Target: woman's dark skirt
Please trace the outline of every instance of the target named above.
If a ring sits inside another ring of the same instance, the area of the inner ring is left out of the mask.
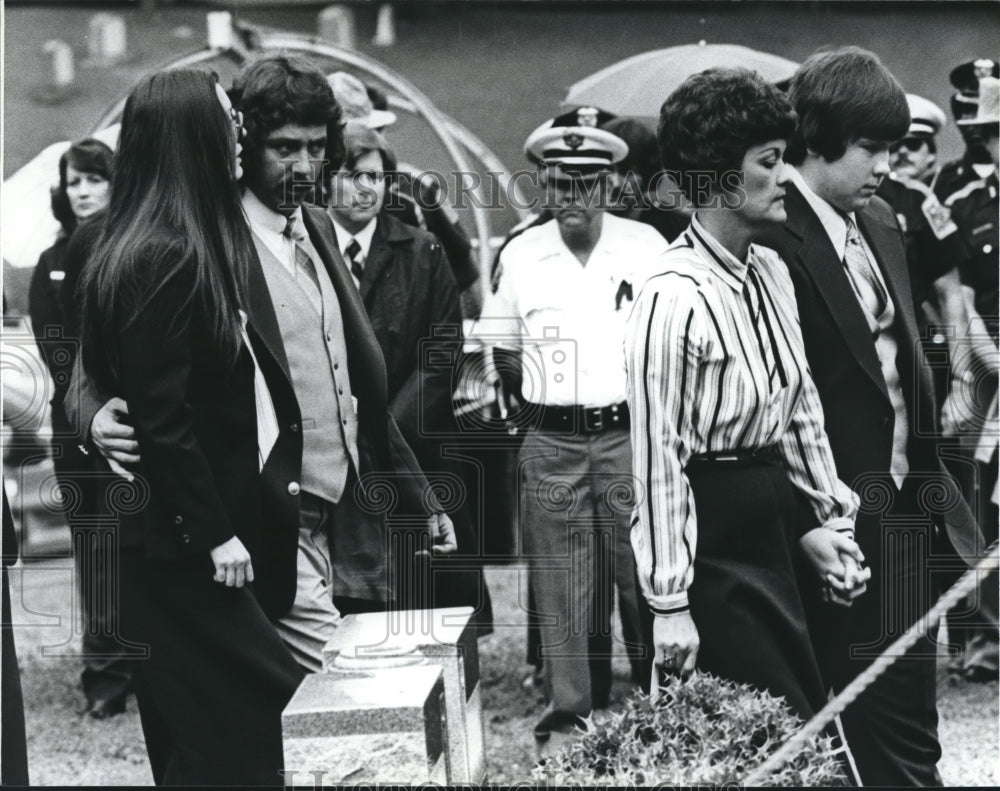
[[[147,558],[141,549],[122,548],[120,622],[127,641],[148,645],[148,658],[136,660],[135,688],[154,781],[159,785],[283,786],[283,759],[281,713],[305,675],[259,606],[250,588],[229,588],[213,581],[213,565],[207,556],[176,562]]]
[[[694,494],[698,531],[693,583],[688,592],[691,614],[700,636],[698,667],[717,676],[752,685],[784,698],[798,716],[807,719],[824,705],[826,698],[808,633],[800,590],[796,580],[794,554],[797,550],[797,498],[780,460],[754,458],[736,461],[706,461],[695,458],[686,470]]]

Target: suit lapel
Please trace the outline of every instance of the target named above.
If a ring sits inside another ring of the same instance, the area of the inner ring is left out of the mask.
[[[842,262],[838,258],[824,227],[805,199],[793,184],[788,184],[785,202],[788,218],[785,230],[796,237],[800,244],[797,253],[798,260],[809,274],[829,308],[834,321],[856,360],[880,390],[889,397],[870,329],[859,302],[850,284]]]
[[[888,226],[876,217],[869,210],[857,212],[858,226],[875,257],[894,304],[896,319],[903,323],[907,338],[912,339],[917,335],[916,323],[912,308],[913,302],[907,266],[904,255],[905,249],[896,229]]]
[[[365,262],[363,276],[360,287],[361,296],[364,303],[369,304],[369,295],[385,269],[393,259],[391,247],[385,236],[386,230],[384,218],[379,217],[367,258]]]
[[[918,394],[925,404],[933,404],[933,384],[928,366],[924,364],[918,343],[919,338],[908,268],[905,256],[905,246],[897,228],[880,219],[869,209],[858,213],[858,225],[874,255],[894,304],[896,335],[901,353],[897,357],[900,373],[912,383],[915,371],[919,387],[914,396]],[[908,399],[910,409],[914,408],[912,400]]]
[[[263,256],[272,257],[270,252],[254,232],[252,234],[255,252],[248,264],[247,280],[248,294],[248,311],[249,323],[272,357],[277,361],[287,380],[291,384],[290,370],[278,322],[270,293],[263,270],[261,260]]]

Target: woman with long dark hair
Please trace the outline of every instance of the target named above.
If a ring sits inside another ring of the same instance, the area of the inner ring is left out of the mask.
[[[132,673],[124,649],[115,638],[115,613],[109,604],[110,574],[102,548],[108,542],[109,530],[98,521],[100,492],[98,477],[102,462],[79,451],[79,438],[65,410],[64,402],[79,347],[77,315],[70,292],[79,275],[79,260],[68,254],[69,240],[79,225],[90,223],[108,206],[114,152],[102,141],[90,138],[72,143],[58,161],[59,180],[51,195],[52,212],[62,229],[54,244],[42,253],[32,276],[29,294],[29,312],[38,347],[51,375],[53,386],[51,405],[53,463],[59,485],[66,495],[67,520],[71,528],[84,627],[82,637],[82,686],[91,718],[102,719],[124,712]]]
[[[664,102],[658,135],[663,167],[680,175],[681,186],[697,209],[691,224],[662,258],[663,273],[647,281],[635,305],[626,337],[634,469],[641,490],[631,534],[641,585],[655,615],[653,641],[658,661],[677,674],[696,667],[782,696],[805,719],[824,704],[825,694],[809,638],[796,568],[802,555],[810,572],[805,584],[823,587],[826,597],[847,605],[864,590],[869,573],[858,566],[864,560],[852,537],[858,498],[837,477],[819,399],[807,367],[792,282],[784,263],[773,251],[756,244],[765,231],[784,221],[785,148],[797,119],[783,93],[746,70],[712,69],[689,78]]]
[[[124,108],[117,163],[106,220],[83,277],[83,362],[96,389],[126,400],[142,458],[127,496],[119,498],[122,635],[126,640],[148,647],[147,658],[137,661],[136,690],[155,780],[159,784],[282,785],[281,712],[303,675],[252,594],[254,557],[262,534],[259,471],[269,449],[265,429],[269,399],[244,326],[244,268],[253,248],[238,196],[240,119],[213,74],[179,69],[150,76],[132,91]]]

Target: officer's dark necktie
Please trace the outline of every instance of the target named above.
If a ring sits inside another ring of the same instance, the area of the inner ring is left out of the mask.
[[[361,246],[356,238],[352,238],[344,251],[348,257],[350,265],[350,270],[354,278],[360,283],[363,277],[364,270],[361,258]]]

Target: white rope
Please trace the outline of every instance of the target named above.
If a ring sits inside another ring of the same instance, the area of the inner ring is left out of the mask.
[[[759,786],[764,784],[770,774],[798,755],[803,745],[810,739],[819,734],[901,656],[907,652],[943,615],[980,584],[979,575],[998,568],[998,546],[994,544],[976,566],[966,571],[954,585],[940,597],[936,604],[932,607],[868,667],[844,688],[841,693],[832,700],[795,734],[746,778],[742,783],[743,787]]]

